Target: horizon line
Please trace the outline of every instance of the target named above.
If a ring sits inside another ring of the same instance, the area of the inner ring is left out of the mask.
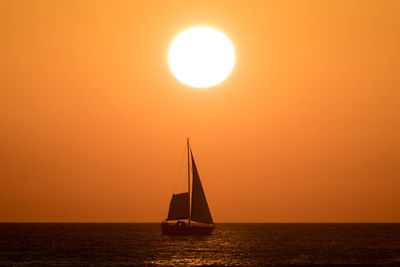
[[[216,224],[241,224],[245,223],[250,224],[347,224],[366,223],[364,224],[373,223],[383,223],[381,224],[390,223],[400,223],[400,221],[314,221],[316,222],[310,221],[292,221],[294,222],[288,221],[243,221],[239,222],[235,221],[236,222],[228,221],[223,221],[219,222],[213,222]],[[151,224],[162,223],[157,221],[117,221],[0,221],[0,224],[15,223],[15,224],[19,223],[23,224],[26,223],[33,224],[38,223],[52,224],[52,223],[56,224],[60,223],[61,224],[68,224],[66,223],[75,224],[145,224],[143,223]]]

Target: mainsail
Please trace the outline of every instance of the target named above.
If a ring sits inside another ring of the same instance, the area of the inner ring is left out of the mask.
[[[190,151],[192,163],[192,175],[193,179],[192,192],[191,215],[191,220],[198,222],[212,224],[213,222],[211,215],[205,195],[199,176],[195,162],[191,150]]]
[[[175,194],[172,196],[169,209],[168,216],[167,220],[171,220],[188,219],[189,217],[189,194],[190,193],[186,192],[185,193]]]

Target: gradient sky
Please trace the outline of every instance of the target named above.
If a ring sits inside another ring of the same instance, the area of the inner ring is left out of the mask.
[[[166,217],[171,194],[185,187],[185,137],[190,136],[194,155],[215,222],[287,222],[400,221],[400,1],[92,1],[1,1],[0,9],[0,221],[127,222],[161,221]],[[187,87],[174,78],[168,67],[167,52],[172,39],[182,31],[193,26],[209,26],[220,30],[230,38],[236,50],[236,65],[230,77],[220,85],[203,91]]]

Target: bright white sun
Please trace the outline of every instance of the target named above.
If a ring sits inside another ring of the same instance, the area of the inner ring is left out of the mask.
[[[173,41],[170,47],[168,55],[168,60],[171,71],[178,80],[187,85],[192,87],[201,88],[211,87],[220,83],[226,79],[232,71],[235,61],[235,56],[234,49],[229,39],[223,34],[215,29],[204,27],[196,27],[187,30],[179,34]]]

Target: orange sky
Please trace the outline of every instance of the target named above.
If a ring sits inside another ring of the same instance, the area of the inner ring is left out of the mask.
[[[186,136],[191,137],[193,150],[214,220],[218,222],[293,222],[400,221],[400,90],[400,1],[92,1],[2,1],[0,5],[0,221],[119,221],[123,222],[160,221],[166,217],[170,198],[182,173]],[[203,90],[189,88],[174,78],[168,68],[167,53],[171,41],[181,30],[200,25],[214,27],[226,34],[235,45],[236,65],[229,79],[214,88]]]

